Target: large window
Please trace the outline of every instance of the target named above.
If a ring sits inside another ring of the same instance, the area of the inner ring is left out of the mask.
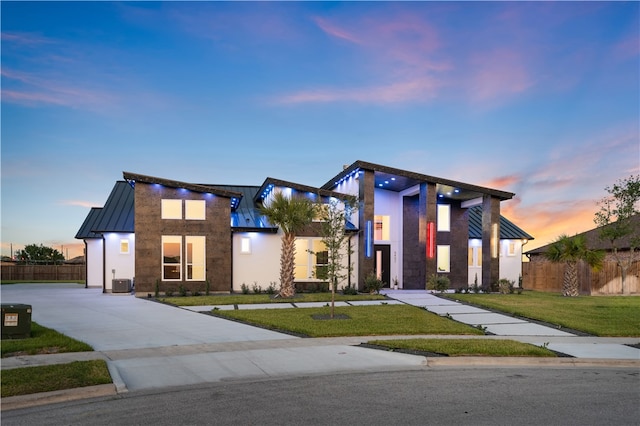
[[[450,245],[437,245],[437,272],[450,272]]]
[[[162,278],[167,281],[174,280],[181,280],[182,276],[181,274],[182,268],[182,236],[162,236]]]
[[[205,236],[185,236],[186,248],[186,266],[187,280],[200,281],[204,281],[206,276],[205,271]]]
[[[450,205],[444,204],[437,204],[437,231],[443,231],[450,232],[450,221],[451,223],[450,214]]]
[[[328,262],[328,252],[322,240],[317,238],[302,238],[296,240],[296,247],[294,277],[297,280],[302,280],[317,279],[321,280],[326,279],[326,275]]]

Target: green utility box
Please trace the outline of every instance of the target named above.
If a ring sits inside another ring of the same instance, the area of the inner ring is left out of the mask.
[[[31,335],[31,319],[32,309],[31,305],[21,304],[1,304],[1,313],[2,317],[1,334],[1,339],[18,339],[29,338]]]

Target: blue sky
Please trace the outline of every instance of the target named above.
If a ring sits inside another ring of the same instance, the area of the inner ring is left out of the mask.
[[[81,254],[81,243],[73,238],[91,206],[102,206],[115,182],[127,171],[198,183],[259,184],[268,176],[314,186],[322,185],[350,162],[362,160],[517,193],[515,199],[501,204],[503,214],[537,238],[526,249],[548,243],[562,233],[572,234],[593,228],[593,216],[607,186],[640,171],[640,11],[638,2],[495,2],[331,2],[187,2],[108,3],[104,2],[1,2],[1,99],[2,255],[34,242],[61,248],[71,257]]]

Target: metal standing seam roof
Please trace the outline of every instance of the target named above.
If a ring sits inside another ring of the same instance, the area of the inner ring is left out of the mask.
[[[97,207],[93,207],[85,219],[79,230],[75,236],[76,239],[98,239],[102,237],[101,234],[96,233],[92,232],[92,228],[93,229],[97,220],[101,214],[103,208]]]
[[[531,240],[535,238],[504,217],[500,215],[500,239],[526,239]],[[469,239],[482,239],[482,206],[476,206],[469,208]]]
[[[232,192],[241,194],[240,202],[235,210],[231,214],[231,224],[232,230],[247,232],[269,232],[276,233],[278,228],[269,224],[265,217],[260,212],[260,204],[255,201],[256,195],[260,191],[260,186],[228,185],[206,185],[219,190]]]
[[[134,190],[126,181],[117,181],[105,204],[90,230],[93,233],[118,232],[134,233]]]

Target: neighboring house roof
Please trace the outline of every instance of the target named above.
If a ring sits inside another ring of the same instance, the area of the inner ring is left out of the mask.
[[[600,233],[601,227],[600,227],[575,235],[584,235],[587,245],[590,249],[611,251],[612,249],[609,241],[600,239]],[[619,250],[628,250],[630,247],[631,239],[640,237],[640,214],[632,215],[630,222],[632,227],[635,231],[635,235],[629,235],[616,241],[616,244]],[[553,243],[551,243],[526,252],[525,253],[527,256],[532,254],[537,255],[545,253]]]
[[[136,181],[151,184],[157,184],[174,188],[182,188],[201,193],[210,193],[219,196],[230,198],[231,202],[231,208],[234,209],[239,205],[242,193],[217,188],[211,185],[194,184],[185,182],[172,180],[127,172],[123,172],[124,178],[133,185],[134,185]]]
[[[92,232],[96,222],[101,213],[102,208],[96,207],[92,208],[75,236],[76,239],[98,239],[102,237],[102,234]]]
[[[89,228],[90,233],[99,234],[109,232],[134,233],[134,190],[126,181],[117,181],[113,189],[100,213],[95,219],[93,224]],[[76,236],[76,238],[92,238],[90,237],[80,237]]]
[[[504,217],[500,215],[500,239],[524,239],[531,240],[535,238]],[[482,239],[482,206],[476,206],[469,209],[469,239]]]
[[[377,188],[400,192],[424,182],[435,183],[439,197],[457,200],[466,201],[475,199],[484,195],[490,195],[501,200],[507,200],[513,198],[514,193],[502,191],[451,180],[408,171],[361,161],[356,161],[352,165],[345,167],[343,171],[327,182],[322,188],[325,189],[332,189],[343,181],[363,170],[373,171],[374,175],[375,187]]]

